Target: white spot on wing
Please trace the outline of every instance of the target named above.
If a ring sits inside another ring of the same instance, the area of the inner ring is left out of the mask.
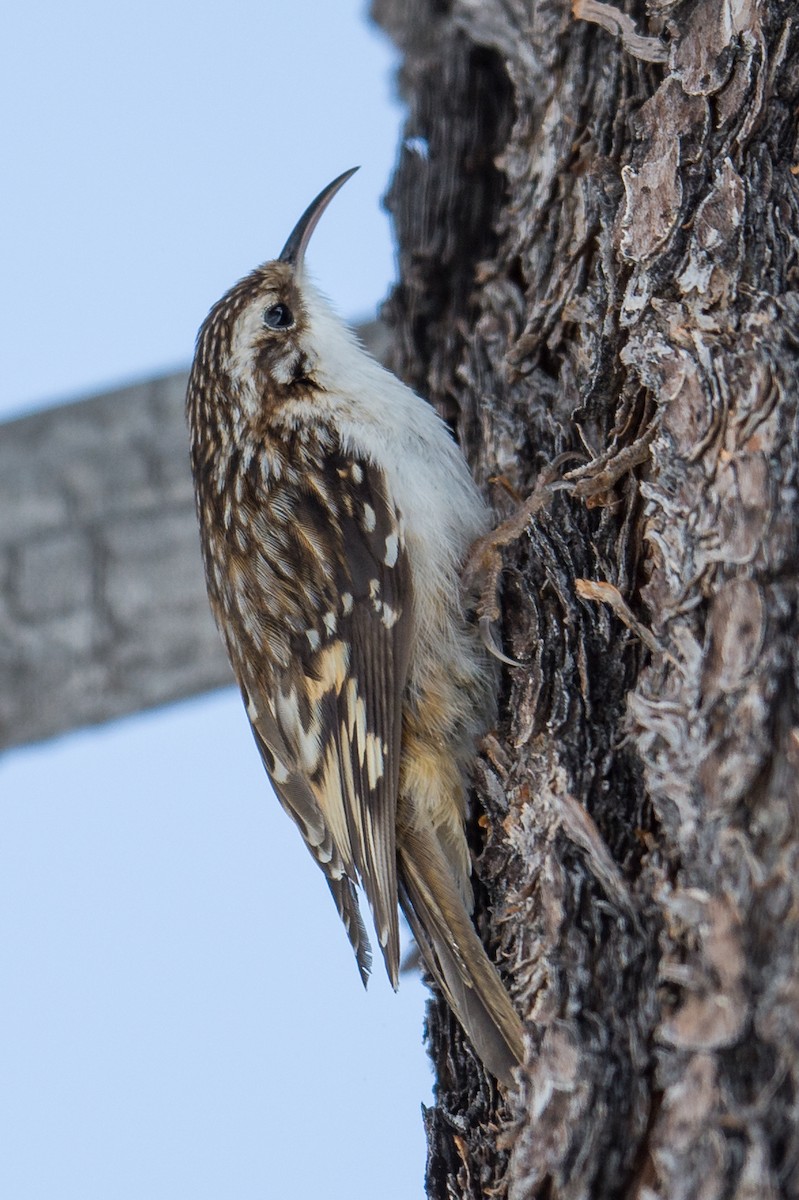
[[[296,753],[300,765],[308,774],[312,774],[318,766],[321,751],[319,722],[316,713],[312,711],[312,719],[310,729],[306,732],[301,721],[296,690],[292,689],[288,694],[279,691],[275,700],[276,714],[286,736]]]
[[[374,733],[368,733],[366,737],[366,760],[367,776],[370,788],[374,789],[383,776],[384,770],[384,749],[383,742]]]
[[[284,783],[289,779],[289,772],[287,766],[272,752],[272,757],[274,765],[272,772],[272,776],[275,782],[279,784]]]
[[[356,752],[359,764],[363,768],[366,751],[367,732],[366,727],[366,713],[364,701],[358,695],[357,681],[351,678],[348,682],[346,696],[349,736],[349,740]]]
[[[400,612],[383,602],[382,609],[382,621],[387,629],[391,629],[395,625],[399,618]]]
[[[371,579],[369,586],[369,595],[375,612],[379,615],[383,614],[384,603],[380,598],[380,582],[376,579]]]
[[[385,541],[385,550],[384,561],[387,566],[391,567],[395,566],[398,557],[399,543],[398,533],[393,533],[388,536]]]
[[[345,616],[350,614],[353,609],[353,596],[348,592],[344,592],[341,597],[342,611]]]
[[[367,532],[372,532],[376,526],[376,515],[374,510],[370,504],[364,504],[363,509],[363,514],[364,526]]]
[[[321,641],[318,631],[314,629],[309,629],[305,632],[311,649],[315,651],[319,648]]]

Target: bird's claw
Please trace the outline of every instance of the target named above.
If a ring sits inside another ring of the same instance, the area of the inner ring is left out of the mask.
[[[498,594],[502,565],[502,549],[518,539],[538,512],[549,503],[555,491],[573,488],[571,482],[557,477],[558,471],[566,462],[575,457],[574,453],[568,452],[559,456],[546,472],[542,474],[534,491],[517,509],[515,513],[491,532],[478,539],[471,548],[462,571],[461,583],[464,594],[474,590],[480,591],[477,607],[479,633],[484,646],[493,657],[507,666],[518,667],[523,664],[504,654],[495,639],[491,625],[499,616]]]
[[[518,661],[506,655],[499,647],[494,637],[490,616],[483,616],[479,618],[479,629],[482,642],[488,652],[496,659],[506,665],[513,667],[520,667],[522,664]]]

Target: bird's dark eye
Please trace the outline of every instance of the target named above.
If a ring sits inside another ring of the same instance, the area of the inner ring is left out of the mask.
[[[265,309],[263,315],[263,322],[266,327],[275,330],[284,330],[290,328],[294,323],[294,317],[289,307],[285,304],[281,303],[277,303]]]

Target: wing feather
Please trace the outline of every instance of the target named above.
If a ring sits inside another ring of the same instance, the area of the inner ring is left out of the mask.
[[[399,935],[395,828],[402,724],[402,699],[407,676],[412,616],[411,580],[400,515],[390,500],[383,476],[374,466],[339,453],[329,454],[322,465],[324,476],[316,486],[278,500],[292,512],[292,521],[283,525],[293,540],[281,556],[301,562],[304,573],[293,599],[305,627],[293,629],[287,665],[278,668],[273,654],[270,672],[251,672],[243,683],[248,711],[262,757],[282,804],[296,821],[311,852],[324,871],[364,976],[368,974],[369,950],[353,883],[363,883],[389,977],[396,988],[399,969]],[[263,596],[266,628],[277,614],[269,611],[269,597]],[[330,520],[330,497],[336,497],[336,520]],[[268,570],[254,570],[255,577],[268,578]]]
[[[371,971],[372,959],[370,943],[361,915],[356,890],[352,880],[353,867],[342,860],[333,837],[324,820],[314,795],[303,778],[295,774],[287,777],[279,783],[275,780],[276,757],[261,732],[261,727],[270,723],[257,720],[251,724],[255,739],[281,805],[298,827],[309,850],[326,877],[331,893],[353,949],[364,986],[366,986]]]

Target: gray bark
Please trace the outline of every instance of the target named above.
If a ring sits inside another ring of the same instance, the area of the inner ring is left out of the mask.
[[[529,1030],[529,1058],[518,1093],[502,1101],[441,1004],[431,1005],[428,1034],[439,1080],[435,1106],[426,1114],[431,1197],[749,1198],[799,1196],[799,985],[797,543],[797,130],[799,42],[795,8],[772,0],[698,0],[637,6],[639,40],[626,45],[661,61],[640,61],[612,33],[573,18],[564,0],[373,0],[373,14],[404,53],[401,88],[408,105],[406,135],[389,198],[399,241],[401,280],[385,311],[396,337],[394,367],[450,419],[482,485],[503,476],[491,492],[502,514],[564,450],[583,456],[561,467],[572,479],[504,553],[502,631],[505,649],[523,665],[504,672],[501,721],[477,763],[474,830],[483,929]]]
[[[0,510],[5,514],[0,531],[0,642],[4,682],[0,696],[0,746],[38,740],[77,726],[102,721],[231,682],[232,677],[205,598],[183,411],[186,375],[181,373],[6,423],[0,438]]]

